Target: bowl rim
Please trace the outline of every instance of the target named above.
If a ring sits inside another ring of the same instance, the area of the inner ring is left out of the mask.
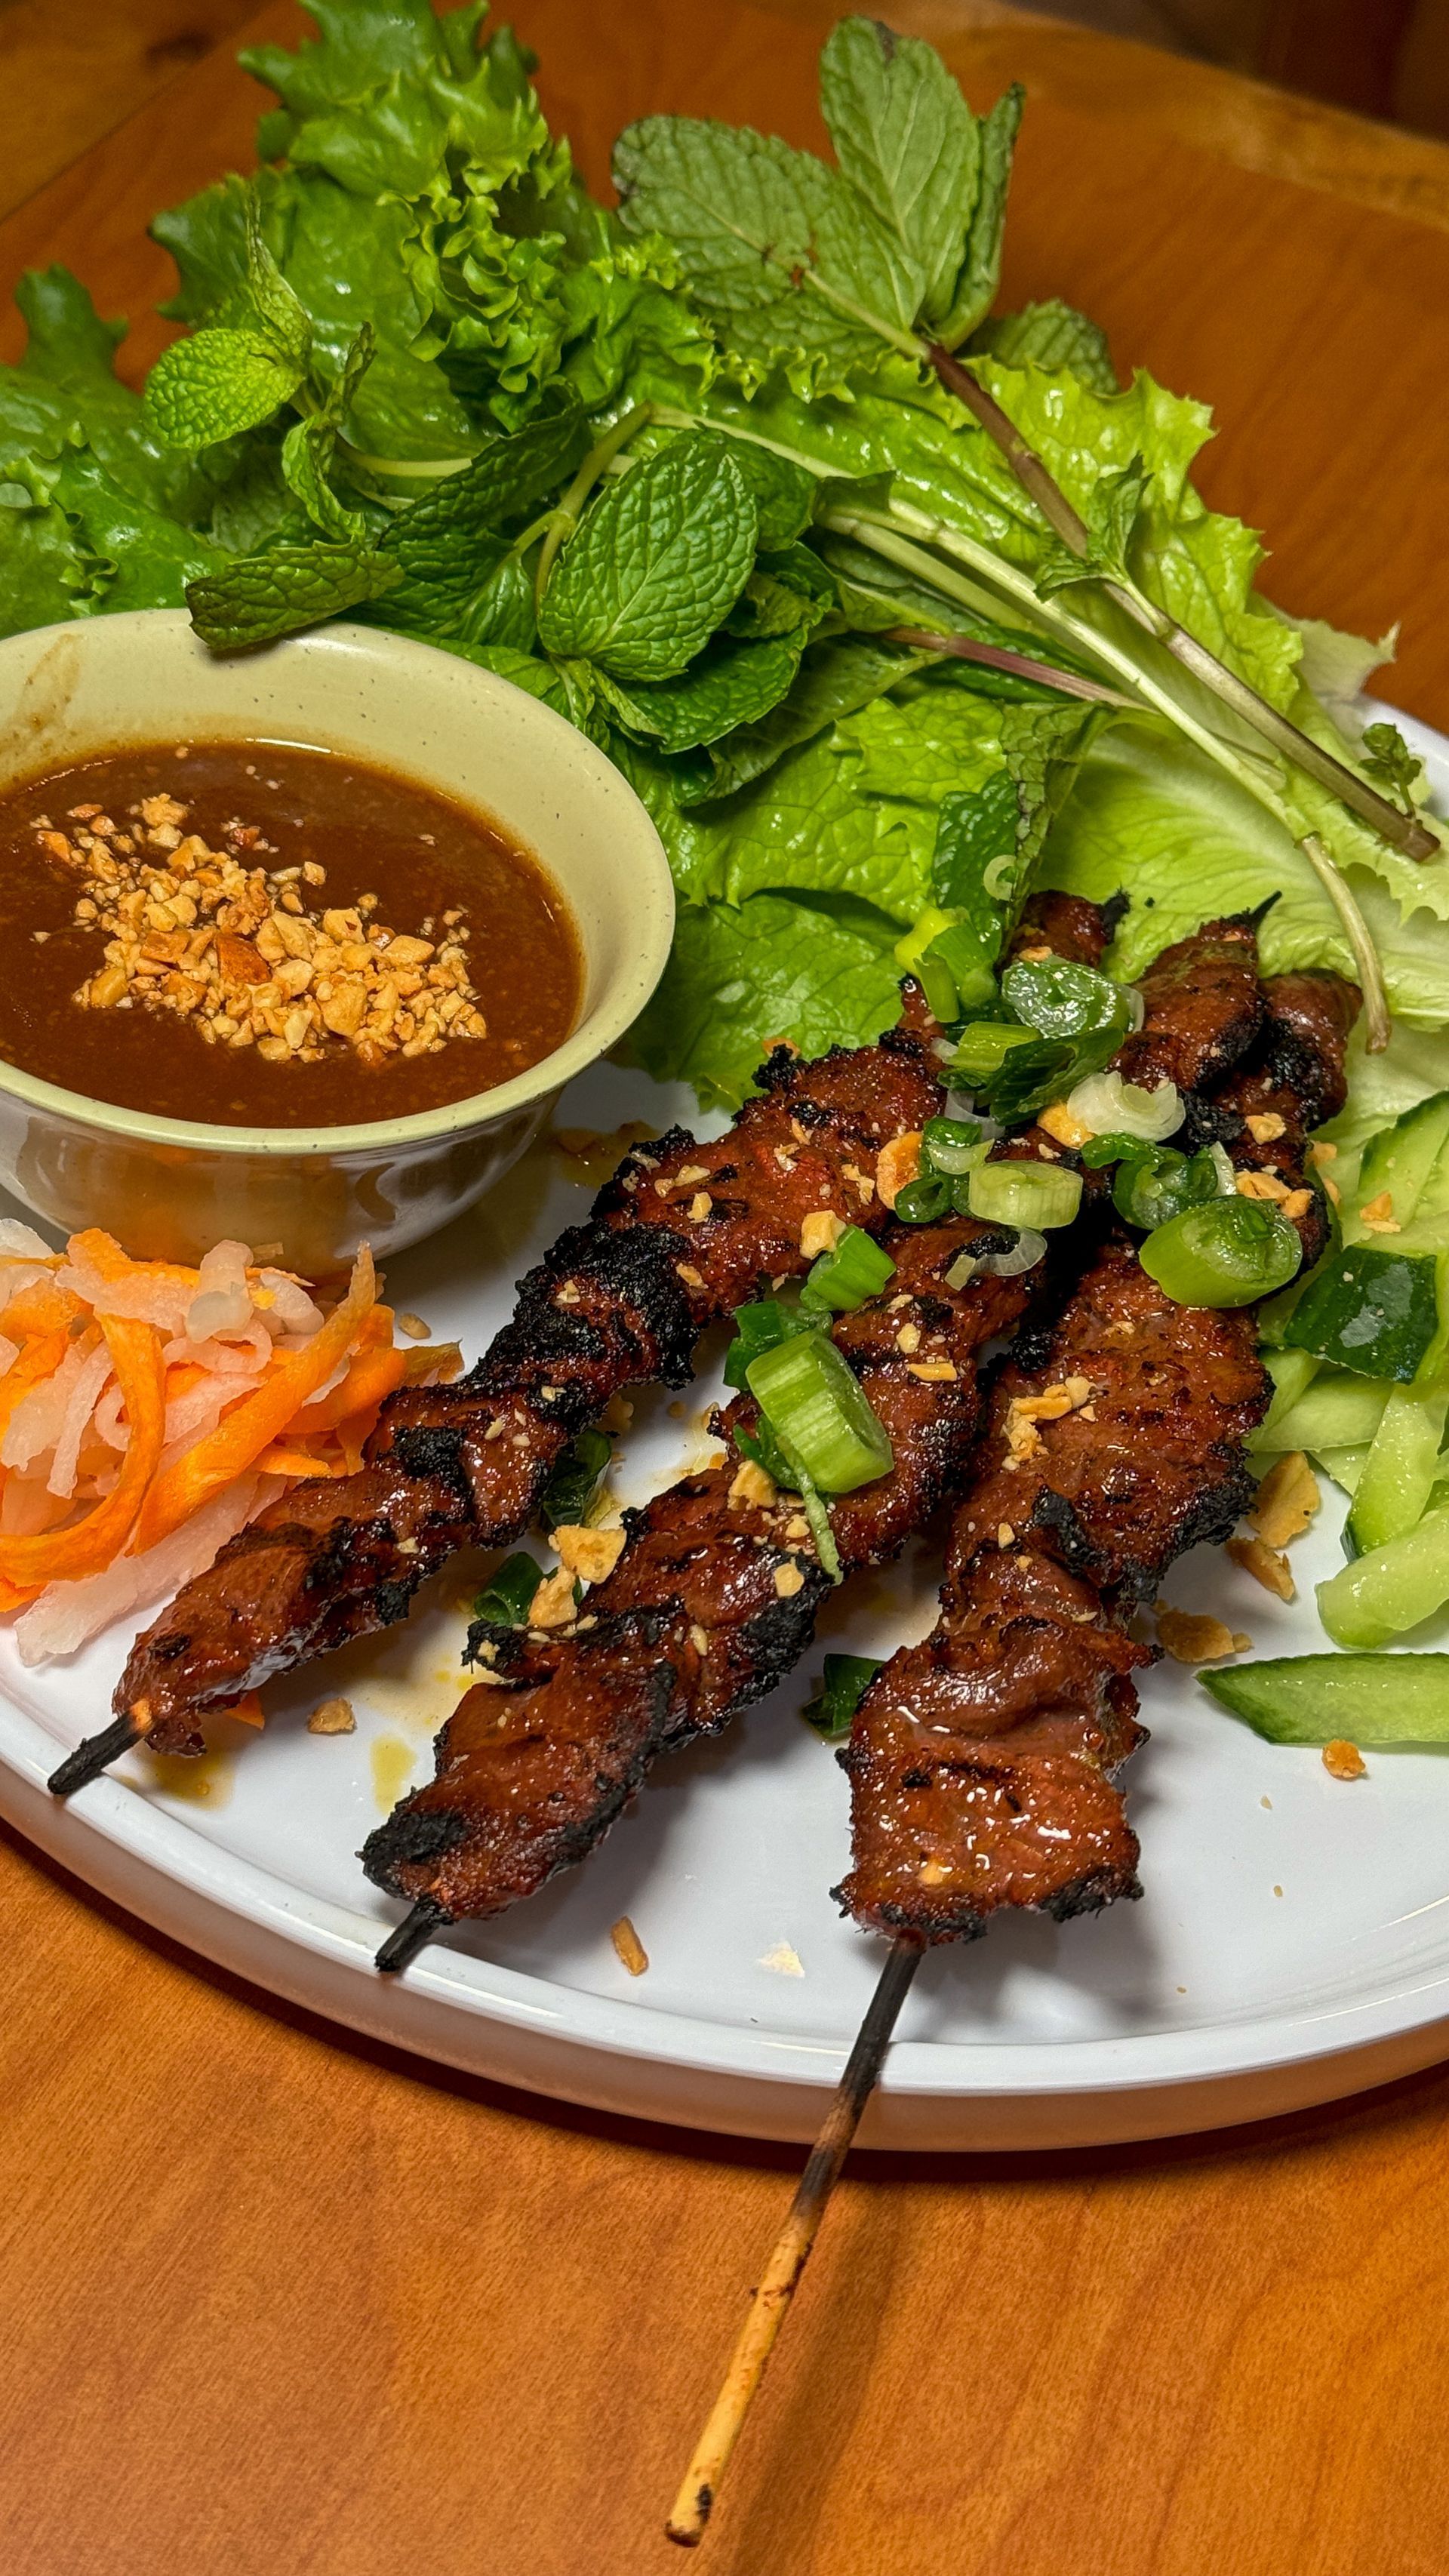
[[[641,1014],[666,966],[675,928],[675,890],[664,846],[648,810],[620,769],[565,717],[500,675],[410,636],[351,620],[337,619],[259,649],[268,656],[306,648],[328,637],[386,660],[423,657],[446,666],[455,685],[473,686],[482,702],[518,701],[539,729],[545,758],[549,737],[562,737],[594,789],[623,798],[633,812],[656,884],[639,892],[660,897],[656,940],[644,936],[653,905],[641,900],[640,938],[590,1013],[556,1049],[507,1083],[405,1117],[315,1128],[229,1125],[183,1120],[94,1099],[39,1078],[0,1056],[0,1091],[38,1111],[129,1142],[222,1155],[314,1160],[407,1149],[487,1127],[537,1105],[605,1055]],[[161,620],[196,635],[184,610],[143,609],[25,629],[0,640],[0,667],[70,636],[84,652],[91,637]],[[557,890],[581,952],[585,945],[573,905],[560,886]],[[534,861],[557,884],[546,856],[531,850]]]

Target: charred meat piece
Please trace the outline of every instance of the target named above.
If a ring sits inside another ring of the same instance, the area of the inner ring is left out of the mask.
[[[1137,1893],[1137,1844],[1111,1776],[1142,1739],[1130,1673],[1151,1654],[1101,1617],[1095,1592],[1045,1556],[1024,1550],[994,1550],[973,1566],[950,1613],[924,1643],[897,1653],[871,1685],[841,1756],[852,1782],[854,1867],[837,1895],[863,1925],[889,1932],[912,1931],[932,1941],[977,1936],[1000,1907],[1036,1907],[1061,1919]]]
[[[1125,1079],[1149,1089],[1171,1080],[1183,1094],[1215,1086],[1245,1056],[1259,1033],[1264,1007],[1257,972],[1256,919],[1247,914],[1214,921],[1161,952],[1139,981],[1146,1013],[1142,1028],[1122,1047],[1115,1065]]]
[[[588,1595],[584,1615],[566,1632],[476,1630],[471,1653],[486,1679],[467,1693],[438,1740],[438,1777],[408,1798],[364,1847],[367,1874],[391,1893],[427,1903],[437,1921],[496,1913],[584,1855],[603,1835],[659,1750],[720,1726],[780,1681],[808,1646],[819,1604],[831,1589],[795,1496],[778,1494],[731,1450],[722,1462],[686,1479],[626,1520],[626,1546],[612,1574]],[[895,1464],[886,1478],[833,1501],[829,1511],[843,1574],[888,1561],[960,1478],[977,1426],[976,1358],[984,1344],[1009,1330],[1027,1305],[1032,1279],[978,1272],[958,1288],[945,1275],[963,1252],[1002,1248],[1001,1233],[964,1219],[891,1237],[898,1268],[887,1299],[839,1320],[833,1333],[891,1438]],[[722,1431],[757,1421],[752,1401],[742,1396],[721,1420]]]
[[[1049,955],[1099,969],[1126,899],[1117,896],[1105,907],[1062,892],[1046,891],[1029,897],[1009,944],[1010,959]]]
[[[1227,1083],[1212,1103],[1219,1120],[1231,1122],[1222,1139],[1236,1167],[1248,1177],[1249,1193],[1274,1198],[1301,1234],[1305,1269],[1317,1261],[1329,1240],[1330,1224],[1324,1196],[1307,1160],[1308,1131],[1337,1113],[1345,1100],[1344,1053],[1360,1002],[1358,988],[1331,974],[1306,972],[1268,980],[1264,987],[1266,1009],[1262,1032],[1250,1059]]]
[[[1242,1448],[1269,1398],[1250,1312],[1189,1309],[1170,1303],[1140,1267],[1133,1244],[1108,1239],[1051,1329],[1022,1342],[995,1387],[977,1474],[953,1525],[939,1624],[929,1640],[894,1657],[864,1694],[843,1759],[852,1781],[854,1866],[837,1894],[862,1925],[937,1941],[976,1934],[1000,1908],[1029,1905],[1060,1917],[1138,1894],[1137,1844],[1111,1777],[1140,1740],[1131,1670],[1151,1657],[1126,1634],[1125,1620],[1187,1546],[1227,1534],[1249,1490]],[[1302,1183],[1305,1099],[1318,1110],[1341,1097],[1343,1054],[1358,998],[1334,979],[1289,977],[1264,989],[1256,1057],[1218,1097],[1256,1152],[1246,1118],[1267,1115],[1284,1182]],[[1161,979],[1148,1010],[1170,1010],[1170,991]]]
[[[864,1694],[843,1759],[852,1781],[854,1866],[838,1895],[860,1923],[934,1941],[979,1933],[995,1910],[1025,1904],[1064,1916],[1137,1894],[1136,1842],[1111,1775],[1141,1739],[1130,1672],[1152,1656],[1125,1633],[1125,1618],[1185,1547],[1229,1532],[1249,1492],[1241,1445],[1266,1408],[1269,1391],[1249,1316],[1174,1307],[1141,1269],[1133,1246],[1109,1242],[1068,1303],[1039,1365],[1007,1367],[994,1393],[980,1476],[953,1525],[939,1624],[925,1644],[895,1656]]]
[[[387,1403],[356,1477],[294,1488],[230,1545],[135,1644],[113,1702],[158,1751],[200,1752],[199,1716],[303,1661],[404,1616],[418,1583],[464,1543],[501,1544],[525,1528],[560,1450],[617,1390],[645,1380],[685,1381],[700,1330],[752,1296],[761,1277],[801,1274],[811,1263],[806,1219],[823,1210],[879,1233],[891,1220],[873,1186],[877,1154],[885,1143],[921,1127],[941,1101],[934,1027],[916,986],[907,984],[902,1022],[872,1046],[806,1063],[780,1047],[761,1071],[762,1088],[720,1138],[703,1144],[680,1128],[628,1156],[585,1225],[568,1230],[520,1285],[516,1313],[470,1376],[449,1387],[401,1391]]]

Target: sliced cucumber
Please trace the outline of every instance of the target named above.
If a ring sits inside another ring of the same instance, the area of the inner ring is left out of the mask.
[[[1322,1370],[1304,1395],[1279,1418],[1267,1443],[1260,1429],[1250,1445],[1255,1449],[1323,1451],[1371,1444],[1388,1398],[1389,1388],[1333,1370]]]
[[[1428,1508],[1438,1473],[1440,1448],[1449,1406],[1449,1394],[1395,1386],[1389,1396],[1354,1496],[1349,1528],[1353,1545],[1361,1554],[1383,1546],[1412,1529]]]
[[[1363,1155],[1355,1203],[1358,1211],[1388,1192],[1392,1218],[1403,1228],[1416,1219],[1449,1210],[1449,1090],[1423,1101],[1370,1141]]]
[[[1201,1683],[1216,1700],[1274,1744],[1323,1745],[1342,1735],[1361,1745],[1434,1744],[1449,1742],[1449,1654],[1362,1654],[1273,1659],[1199,1674]]]

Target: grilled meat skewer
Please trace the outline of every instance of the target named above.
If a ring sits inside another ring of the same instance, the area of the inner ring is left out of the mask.
[[[754,1294],[760,1278],[801,1274],[816,1255],[806,1220],[824,1211],[878,1233],[891,1219],[873,1184],[880,1148],[922,1127],[941,1099],[934,1026],[917,986],[907,982],[901,1023],[872,1046],[804,1063],[781,1047],[762,1070],[763,1092],[747,1102],[723,1137],[703,1144],[680,1128],[628,1156],[585,1225],[569,1229],[520,1285],[516,1314],[469,1376],[451,1386],[400,1391],[387,1402],[358,1476],[296,1487],[235,1538],[135,1644],[115,1695],[116,1724],[63,1764],[52,1785],[72,1789],[142,1734],[160,1751],[200,1753],[199,1718],[279,1673],[404,1616],[418,1584],[462,1545],[506,1543],[527,1525],[558,1454],[616,1391],[645,1380],[685,1383],[698,1334]]]
[[[561,1633],[478,1627],[469,1654],[486,1678],[465,1695],[439,1738],[437,1777],[405,1800],[364,1846],[364,1867],[376,1884],[425,1906],[433,1924],[497,1913],[588,1853],[604,1835],[658,1753],[723,1724],[773,1687],[807,1648],[819,1606],[830,1590],[796,1497],[775,1493],[759,1470],[731,1454],[626,1517],[626,1547],[610,1576],[588,1594],[584,1614]],[[1033,1294],[1033,1274],[1002,1277],[979,1269],[959,1288],[946,1275],[965,1251],[977,1257],[1007,1248],[1009,1235],[966,1218],[890,1237],[898,1267],[887,1298],[837,1320],[833,1338],[859,1377],[892,1443],[894,1467],[881,1481],[832,1501],[830,1516],[843,1576],[890,1560],[960,1478],[977,1426],[976,1358],[984,1344],[1011,1329]],[[739,1397],[718,1422],[723,1434],[758,1423],[752,1398]]]
[[[751,1505],[728,1464],[682,1482],[630,1521],[627,1550],[566,1641],[495,1630],[478,1641],[489,1677],[465,1697],[438,1741],[438,1773],[368,1839],[363,1864],[374,1881],[422,1909],[419,1926],[499,1911],[593,1848],[659,1752],[696,1732],[712,1731],[773,1685],[806,1648],[826,1582],[797,1514],[791,1598],[782,1606],[772,1587],[791,1507]],[[891,1436],[897,1465],[889,1478],[835,1501],[831,1515],[844,1570],[885,1561],[963,1473],[976,1419],[975,1353],[1053,1291],[1047,1274],[1010,1282],[980,1274],[953,1292],[944,1275],[965,1241],[983,1231],[967,1221],[923,1234],[901,1226],[890,1239],[900,1265],[890,1300],[841,1321],[835,1339],[862,1376]],[[1146,996],[1142,1041],[1186,1072],[1222,1063],[1260,1018],[1251,927],[1218,923],[1172,952]],[[1027,909],[1016,952],[1101,961],[1111,916],[1073,897],[1046,896]],[[416,1945],[412,1937],[383,1945],[382,1964],[398,1966]],[[922,1379],[936,1352],[956,1370],[954,1379]],[[1043,1134],[1025,1150],[1062,1151]],[[725,1420],[750,1419],[747,1398]]]
[[[1036,1907],[1060,1919],[1138,1894],[1138,1847],[1112,1776],[1141,1741],[1131,1671],[1153,1657],[1127,1634],[1126,1620],[1188,1546],[1228,1535],[1250,1492],[1243,1445],[1270,1398],[1250,1310],[1193,1309],[1170,1302],[1139,1264],[1134,1243],[1109,1239],[1037,1351],[1018,1353],[995,1387],[978,1477],[956,1514],[938,1624],[929,1639],[894,1656],[865,1692],[841,1758],[851,1777],[854,1863],[837,1896],[862,1925],[927,1942],[978,1935],[1001,1907]],[[1332,977],[1278,979],[1263,989],[1253,1058],[1216,1096],[1247,1154],[1269,1150],[1311,1259],[1322,1239],[1321,1201],[1302,1182],[1306,1118],[1325,1115],[1341,1097],[1343,1052],[1357,997]],[[1273,1135],[1255,1138],[1246,1121],[1266,1118]]]

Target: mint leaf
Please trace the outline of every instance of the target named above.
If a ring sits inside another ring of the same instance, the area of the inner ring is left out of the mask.
[[[833,1046],[865,1044],[893,1022],[899,1011],[898,969],[888,951],[850,923],[778,897],[760,895],[737,909],[721,904],[681,909],[670,959],[656,994],[631,1032],[630,1046],[644,1068],[660,1080],[683,1078],[693,1085],[703,1105],[735,1109],[751,1088],[770,1039],[787,1037],[811,1058]]]
[[[932,861],[933,899],[940,908],[963,910],[973,929],[1000,922],[1000,898],[985,886],[986,871],[1005,857],[1014,876],[1022,820],[1017,784],[1009,769],[1001,769],[976,790],[948,794],[941,802]]]
[[[260,330],[216,327],[177,342],[161,354],[148,377],[144,399],[147,424],[169,445],[192,452],[240,434],[267,420],[296,390],[303,374],[300,364],[280,354]]]
[[[185,594],[198,635],[215,651],[233,651],[276,639],[385,595],[398,581],[397,567],[363,546],[318,542],[310,544],[281,544],[264,553],[236,560],[219,574],[190,583]]]
[[[244,212],[247,290],[258,327],[280,358],[293,363],[303,372],[310,362],[312,341],[311,323],[304,306],[284,277],[264,238],[259,197],[255,185],[245,189]]]
[[[1097,394],[1111,396],[1120,391],[1105,335],[1098,326],[1057,297],[1029,304],[1017,312],[985,321],[971,336],[970,354],[988,354],[1004,365],[1019,369],[1034,364],[1049,372],[1069,370]]]
[[[955,349],[988,315],[999,288],[1005,215],[1015,142],[1026,97],[1021,84],[1011,85],[980,123],[981,162],[979,186],[965,253],[951,309],[936,336],[947,349]]]
[[[758,546],[771,552],[789,546],[810,524],[820,486],[818,476],[746,438],[732,441],[729,452],[755,504],[758,520]]]
[[[843,638],[817,643],[807,652],[786,698],[758,723],[745,724],[709,748],[709,769],[696,779],[679,782],[675,791],[685,806],[723,799],[768,773],[789,751],[808,742],[838,721],[855,714],[916,669],[926,657],[898,649]]]
[[[359,510],[345,507],[332,487],[330,472],[343,419],[347,416],[375,352],[375,338],[370,324],[364,322],[320,408],[288,430],[281,449],[282,477],[321,534],[337,543],[361,543],[367,540],[367,524]]]
[[[1396,727],[1386,721],[1366,726],[1362,736],[1362,758],[1360,763],[1365,775],[1405,812],[1415,810],[1416,791],[1424,769],[1424,762],[1413,754]]]
[[[737,600],[753,560],[759,521],[743,478],[721,439],[689,436],[636,465],[603,492],[560,555],[541,604],[538,633],[552,655],[593,659],[624,682],[664,680],[685,668]]]
[[[1122,470],[1099,478],[1085,513],[1089,540],[1086,552],[1079,556],[1059,541],[1049,547],[1036,571],[1035,586],[1042,598],[1074,583],[1101,578],[1126,584],[1132,577],[1128,556],[1148,479],[1141,457],[1136,457]]]
[[[822,108],[842,172],[896,238],[903,260],[920,265],[924,282],[920,310],[927,324],[945,317],[950,308],[978,190],[981,151],[978,125],[953,77],[932,47],[864,17],[839,21],[823,48],[820,73]]]
[[[675,246],[698,300],[726,334],[729,353],[755,379],[779,365],[800,389],[843,382],[851,366],[878,356],[881,333],[901,339],[910,332],[925,287],[921,268],[837,172],[770,136],[685,118],[654,117],[628,128],[615,146],[613,168],[624,224],[635,233],[663,232]]]
[[[758,721],[787,694],[801,656],[799,644],[783,639],[748,641],[720,638],[678,680],[635,688],[627,702],[627,722],[656,740],[661,751],[670,755],[713,743],[737,727]]]

